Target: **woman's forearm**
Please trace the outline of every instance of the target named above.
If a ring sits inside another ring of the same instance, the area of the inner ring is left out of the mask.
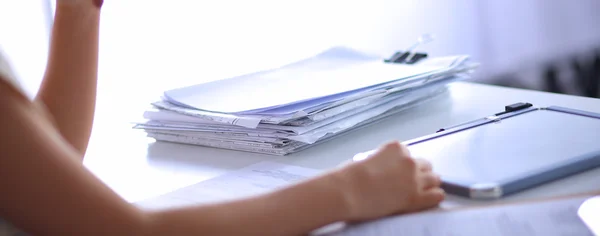
[[[36,100],[44,104],[51,115],[57,128],[67,141],[80,152],[81,156],[85,153],[90,135],[94,115],[97,83],[99,20],[100,10],[92,1],[64,1],[58,0],[52,32],[48,62],[46,73]]]
[[[152,235],[281,235],[300,235],[308,233],[312,230],[331,223],[346,220],[348,213],[348,206],[341,189],[341,181],[337,181],[333,173],[278,191],[265,195],[240,201],[160,212],[155,213],[153,217],[156,224],[153,228]]]

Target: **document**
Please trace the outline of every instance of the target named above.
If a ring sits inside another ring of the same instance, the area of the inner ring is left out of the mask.
[[[154,102],[153,105],[162,109],[168,110],[182,114],[198,118],[207,121],[228,124],[232,125],[236,125],[249,128],[256,128],[261,121],[264,117],[254,117],[248,116],[242,117],[233,115],[211,112],[199,110],[189,109],[183,107],[179,107],[167,102],[163,101]]]
[[[410,101],[413,99],[408,99],[411,95],[407,94],[406,100],[391,103],[396,104],[393,108],[381,114],[381,110],[382,106],[371,108],[369,110],[355,114],[354,111],[348,111],[349,116],[338,120],[336,116],[314,123],[327,123],[325,125],[302,134],[288,133],[282,130],[268,129],[259,129],[251,130],[240,128],[227,128],[227,130],[195,127],[191,124],[177,124],[152,121],[136,125],[136,127],[146,129],[147,136],[158,140],[170,142],[181,143],[210,147],[243,151],[273,155],[285,155],[303,150],[317,143],[324,142],[354,130],[359,129],[382,119],[419,105],[428,101],[433,98],[416,99],[419,101]],[[307,125],[309,126],[295,127],[301,129],[308,128],[313,125]],[[276,138],[274,142],[263,138]],[[264,126],[268,125],[260,123],[259,127]],[[445,90],[433,91],[439,93]],[[168,130],[173,128],[173,132]]]
[[[319,170],[271,162],[261,162],[221,176],[220,176],[153,198],[141,201],[136,203],[140,207],[148,209],[159,209],[217,202],[263,194],[298,182],[317,175],[322,171]]]
[[[377,102],[372,106],[365,106],[349,111],[345,111],[345,113],[341,115],[343,119],[340,119],[327,125],[300,135],[288,137],[289,139],[309,144],[313,144],[328,134],[334,134],[351,128],[364,121],[375,118],[383,114],[396,108],[408,107],[409,104],[426,100],[434,94],[438,94],[444,91],[439,88],[434,88],[424,93],[417,93],[403,94],[392,96],[391,99],[383,99]],[[402,97],[402,99],[397,99],[398,97]]]
[[[201,110],[223,113],[254,113],[278,108],[312,100],[316,100],[322,103],[321,99],[351,92],[362,91],[371,87],[405,78],[426,74],[446,68],[442,66],[412,65],[385,63],[379,58],[347,48],[336,47],[306,60],[302,63],[283,67],[273,70],[255,74],[222,80],[167,91],[163,94],[169,100]],[[254,96],[258,93],[262,96]]]
[[[462,210],[436,211],[393,217],[348,227],[336,232],[328,232],[323,235],[334,236],[356,236],[388,235],[401,236],[405,235],[416,236],[498,236],[588,236],[593,234],[578,215],[578,208],[590,197],[579,197],[575,198],[542,202]]]
[[[383,57],[345,47],[333,47],[312,57],[280,67],[226,79],[165,91],[160,101],[152,103],[152,108],[144,113],[144,120],[134,123],[134,128],[144,130],[150,138],[161,141],[275,155],[287,155],[310,147],[366,125],[371,121],[376,121],[442,94],[450,83],[468,79],[478,64],[470,62],[469,56],[464,55],[428,58],[412,64],[385,62]]]

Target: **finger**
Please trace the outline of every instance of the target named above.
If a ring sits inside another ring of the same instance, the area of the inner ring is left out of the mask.
[[[420,158],[415,158],[415,160],[417,164],[418,169],[424,172],[431,172],[433,168],[432,169],[432,164],[428,161],[424,159]]]
[[[415,204],[411,210],[412,211],[420,211],[425,210],[436,207],[437,206],[445,199],[445,193],[443,189],[439,188],[434,188],[428,190],[423,193],[419,199],[419,201]]]
[[[403,144],[398,142],[398,144],[400,148],[400,155],[403,157],[411,157],[411,155],[410,151],[407,146]]]
[[[398,141],[392,141],[387,143],[380,149],[384,150],[393,151],[399,153],[403,153],[408,154],[409,152],[408,148],[405,145]]]
[[[439,176],[439,175],[432,173],[427,173],[422,175],[422,183],[423,189],[427,190],[436,187],[436,188],[439,187],[441,184],[441,180]]]
[[[377,152],[374,156],[385,156],[386,158],[391,157],[397,158],[398,157],[410,157],[410,155],[407,148],[402,144],[400,142],[394,141],[395,142],[390,142],[382,146]]]
[[[402,148],[402,146],[399,142],[395,141],[387,143],[381,148],[381,152],[398,153],[400,153]]]
[[[428,205],[433,206],[437,205],[444,200],[446,195],[444,190],[441,188],[433,188],[424,192],[423,196],[422,197],[423,205]]]

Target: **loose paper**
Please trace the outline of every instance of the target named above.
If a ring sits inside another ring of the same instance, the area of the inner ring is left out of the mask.
[[[261,162],[230,173],[207,180],[160,196],[136,203],[141,207],[149,209],[159,209],[217,202],[247,197],[265,193],[287,186],[317,175],[321,172],[319,170],[271,162]]]
[[[589,236],[593,235],[583,222],[577,213],[580,206],[589,197],[580,197],[571,199],[533,203],[474,209],[470,210],[438,211],[391,217],[371,222],[348,227],[334,232],[328,232],[324,235],[333,236],[359,236],[390,235],[401,236],[405,235],[414,236],[448,235],[473,236],[551,236],[566,235]]]

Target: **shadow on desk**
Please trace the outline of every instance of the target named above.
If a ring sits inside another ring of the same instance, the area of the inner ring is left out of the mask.
[[[147,163],[151,166],[179,166],[187,168],[210,168],[235,170],[257,162],[271,158],[267,156],[251,153],[225,150],[185,144],[181,144],[158,141],[148,145]],[[226,156],[223,152],[227,152]]]

